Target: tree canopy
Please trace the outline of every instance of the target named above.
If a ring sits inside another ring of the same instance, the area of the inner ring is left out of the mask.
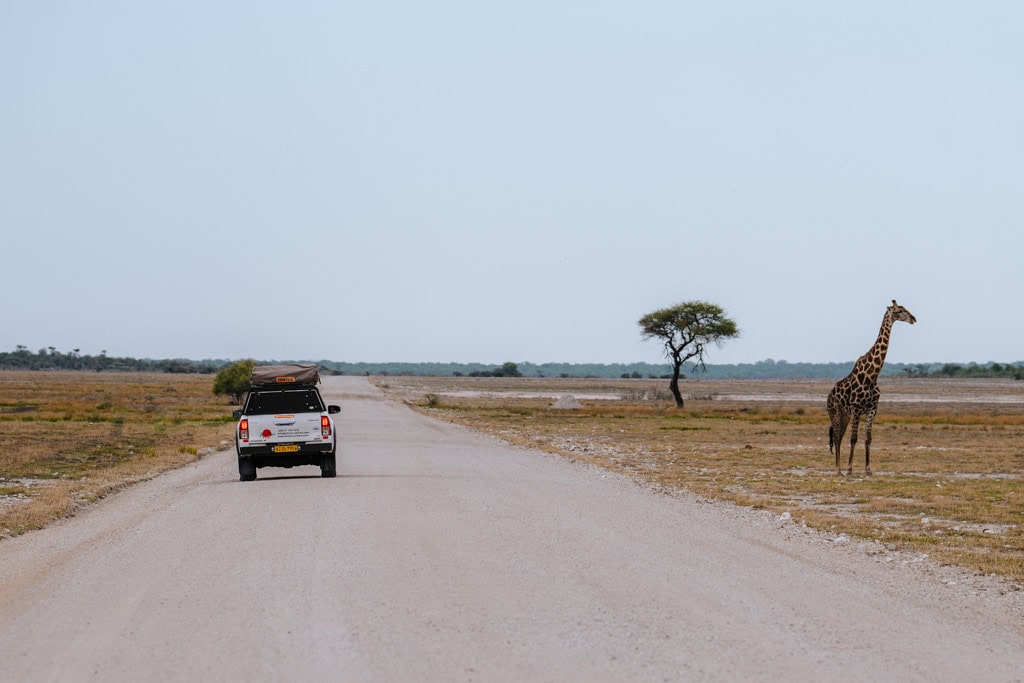
[[[694,359],[698,367],[705,368],[705,349],[712,344],[720,346],[725,340],[739,336],[739,330],[735,322],[726,316],[724,310],[715,304],[699,301],[689,301],[646,314],[638,322],[644,339],[656,338],[663,343],[666,356],[674,368],[670,385],[677,407],[683,407],[684,403],[678,384],[680,370],[684,362]]]

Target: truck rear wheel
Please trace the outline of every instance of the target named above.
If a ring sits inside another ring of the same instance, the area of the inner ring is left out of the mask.
[[[321,470],[321,474],[323,478],[332,478],[336,476],[336,461],[335,452],[326,453],[321,456],[321,462],[320,466]]]
[[[254,462],[248,458],[239,458],[238,463],[239,475],[240,481],[252,481],[256,479],[257,469]]]

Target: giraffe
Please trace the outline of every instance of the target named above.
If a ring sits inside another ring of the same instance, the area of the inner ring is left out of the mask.
[[[892,326],[896,320],[914,324],[917,320],[908,310],[893,300],[891,306],[887,307],[877,339],[872,347],[857,360],[850,374],[835,384],[827,399],[827,408],[830,419],[829,450],[835,453],[837,475],[843,476],[840,464],[841,442],[848,426],[852,421],[852,430],[847,475],[853,475],[852,463],[854,447],[857,440],[860,416],[864,416],[866,420],[865,447],[865,475],[870,476],[870,451],[872,423],[876,414],[880,393],[877,383],[887,353]]]

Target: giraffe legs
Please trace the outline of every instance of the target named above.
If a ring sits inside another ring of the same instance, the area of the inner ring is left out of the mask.
[[[872,425],[876,411],[873,409],[867,413],[866,418],[865,451],[865,476],[871,476],[872,473],[870,467],[870,446],[872,438]]]
[[[833,416],[830,431],[830,450],[834,449],[836,470],[840,477],[843,473],[841,467],[841,460],[842,440],[845,434],[848,424],[849,418],[845,413],[840,412]]]
[[[841,428],[842,412],[837,400],[835,387],[828,395],[826,406],[830,421],[829,434],[829,452],[835,454],[837,474],[840,471],[840,445],[843,434],[840,430]]]
[[[854,450],[858,435],[860,415],[854,414],[852,418],[850,445],[850,449],[847,467],[847,475],[853,475],[853,470],[852,463],[854,454]]]

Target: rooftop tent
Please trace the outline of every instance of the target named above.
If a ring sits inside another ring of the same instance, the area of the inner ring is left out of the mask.
[[[280,364],[276,365],[254,366],[250,381],[252,386],[276,386],[292,384],[307,385],[316,385],[320,380],[318,366],[314,364]]]

